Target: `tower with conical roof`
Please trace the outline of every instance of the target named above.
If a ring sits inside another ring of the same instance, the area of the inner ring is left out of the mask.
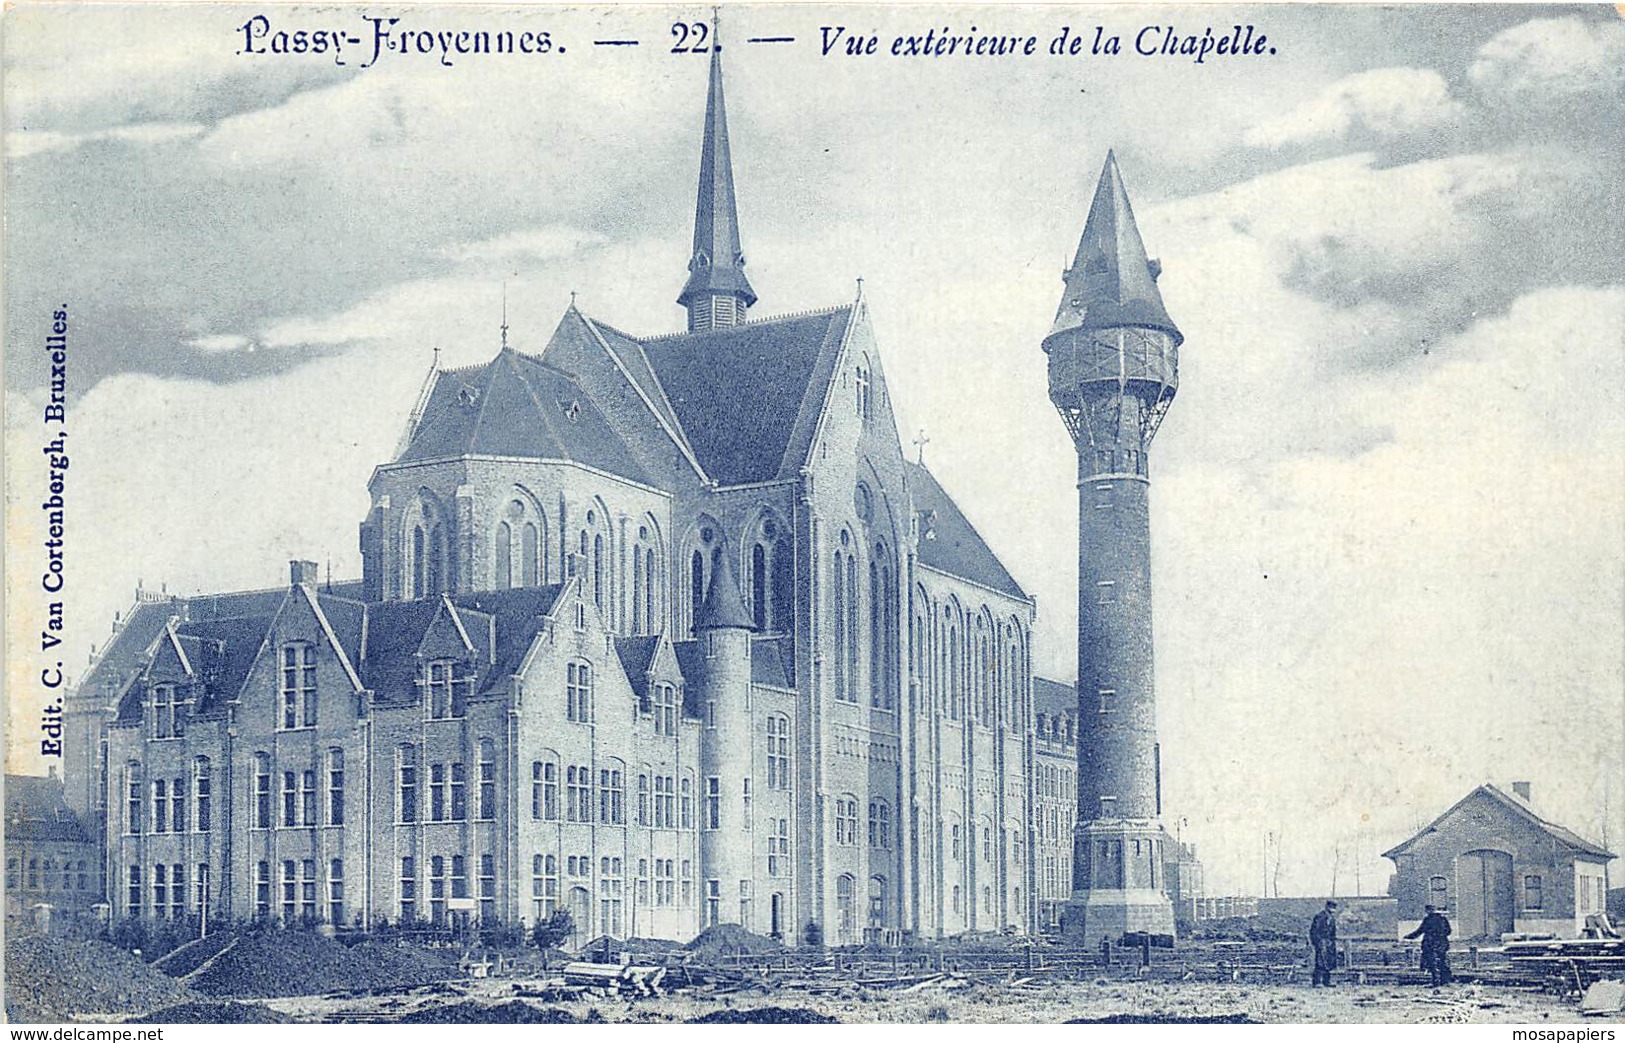
[[[1078,780],[1072,900],[1067,909],[1065,933],[1069,940],[1088,946],[1134,931],[1173,935],[1173,910],[1164,888],[1162,860],[1167,839],[1160,823],[1160,768],[1155,719],[1150,558],[1148,448],[1177,388],[1177,351],[1183,337],[1166,312],[1157,284],[1161,266],[1147,258],[1114,154],[1108,153],[1051,332],[1045,339],[1050,396],[1068,428],[1078,456],[1079,534],[1078,700],[1079,704]]]
[[[688,266],[689,276],[677,302],[687,310],[687,328],[692,333],[741,323],[757,298],[744,272],[745,260],[741,245],[726,118],[718,25],[714,18],[708,91],[692,251]]]
[[[750,845],[739,840],[751,829],[750,789],[753,759],[751,633],[754,627],[739,586],[731,549],[721,552],[705,598],[694,621],[702,654],[691,682],[697,687],[705,725],[698,742],[701,777],[700,863],[703,868],[701,927],[742,922],[753,888],[753,867]]]

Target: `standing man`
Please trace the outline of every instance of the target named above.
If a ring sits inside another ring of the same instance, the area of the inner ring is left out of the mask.
[[[1442,911],[1431,905],[1426,905],[1424,917],[1417,929],[1404,937],[1408,940],[1421,937],[1421,967],[1429,973],[1432,986],[1437,987],[1449,983],[1452,977],[1448,962],[1449,938],[1452,928],[1447,918]]]
[[[1327,901],[1324,909],[1313,918],[1309,933],[1314,959],[1313,986],[1324,985],[1328,987],[1332,986],[1331,975],[1336,966],[1336,911],[1338,907],[1336,901]]]

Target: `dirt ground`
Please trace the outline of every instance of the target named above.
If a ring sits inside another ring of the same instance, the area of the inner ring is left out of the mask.
[[[1244,985],[1185,982],[1070,982],[1026,985],[1017,990],[977,984],[955,989],[929,988],[906,994],[852,987],[835,994],[809,994],[791,989],[710,997],[703,989],[652,999],[597,998],[539,1004],[564,1010],[583,1022],[682,1023],[722,1009],[797,1008],[833,1017],[844,1023],[1063,1023],[1076,1020],[1242,1020],[1264,1023],[1473,1023],[1535,1024],[1582,1021],[1575,1001],[1528,990],[1463,984],[1439,989],[1350,984],[1328,990],[1292,985]],[[515,986],[530,987],[541,983],[495,979],[383,997],[334,999],[309,997],[265,1000],[267,1006],[302,1021],[353,1020],[393,1020],[432,1005],[466,1002],[507,1003],[515,994]]]

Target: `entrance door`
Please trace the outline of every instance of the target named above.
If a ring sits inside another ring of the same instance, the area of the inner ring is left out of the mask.
[[[1497,939],[1501,934],[1512,931],[1515,905],[1511,855],[1504,852],[1488,850],[1475,850],[1465,854],[1458,861],[1458,893],[1460,897],[1459,923],[1461,937]]]

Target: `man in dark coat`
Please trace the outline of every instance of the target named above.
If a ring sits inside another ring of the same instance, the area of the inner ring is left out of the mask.
[[[1309,937],[1314,957],[1313,986],[1324,985],[1328,987],[1332,986],[1331,975],[1336,966],[1336,917],[1337,903],[1329,900],[1322,911],[1316,914],[1311,923]]]
[[[1421,967],[1429,973],[1432,986],[1448,984],[1452,977],[1448,962],[1449,938],[1452,928],[1443,912],[1431,905],[1427,905],[1425,915],[1417,929],[1405,936],[1406,940],[1421,937]]]

